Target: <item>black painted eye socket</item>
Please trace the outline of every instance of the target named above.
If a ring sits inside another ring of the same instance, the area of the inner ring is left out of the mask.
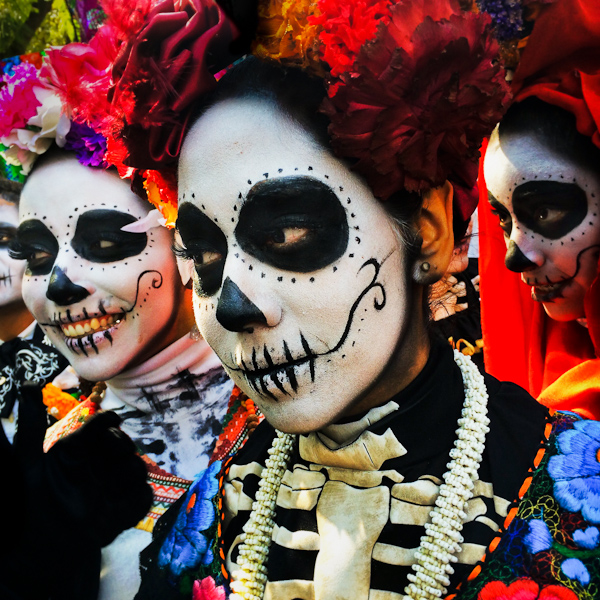
[[[302,273],[312,272],[331,264],[343,254],[348,244],[349,230],[345,211],[333,190],[323,182],[309,177],[283,177],[259,182],[250,191],[240,213],[235,235],[242,249],[262,262],[281,269]]]
[[[58,251],[58,243],[55,237],[45,225],[40,220],[29,220],[22,223],[18,228],[16,237],[10,242],[9,251],[10,256],[19,260],[27,260],[26,275],[46,275],[50,273],[55,262]]]
[[[491,212],[498,217],[500,227],[506,235],[510,236],[512,229],[512,218],[509,211],[488,191],[488,196],[489,202],[492,208]]]
[[[71,244],[76,253],[83,258],[96,263],[107,263],[120,261],[139,254],[145,249],[147,242],[147,235],[143,233],[136,233],[121,231],[122,227],[136,221],[135,217],[127,213],[115,210],[98,209],[85,212],[79,217],[74,235]]]
[[[531,181],[518,186],[513,193],[513,208],[517,219],[534,232],[548,239],[558,239],[566,235],[581,223],[587,215],[588,209],[587,196],[584,190],[574,183],[563,183],[555,181]]]
[[[9,244],[16,236],[17,228],[7,223],[0,223],[0,249],[7,248]]]
[[[194,205],[190,203],[185,203],[180,206],[177,221],[177,228],[185,247],[175,247],[175,252],[178,257],[193,261],[195,270],[198,276],[198,281],[195,288],[198,295],[206,297],[214,294],[220,289],[222,282],[224,265],[227,254],[227,241],[225,235],[217,225]]]

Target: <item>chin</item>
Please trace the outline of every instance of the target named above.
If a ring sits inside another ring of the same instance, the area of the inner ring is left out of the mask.
[[[544,303],[543,306],[546,313],[551,319],[560,322],[564,322],[573,321],[577,319],[585,317],[583,306],[575,306],[571,304],[548,303]]]

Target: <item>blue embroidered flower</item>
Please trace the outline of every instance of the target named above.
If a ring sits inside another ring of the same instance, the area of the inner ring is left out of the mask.
[[[548,471],[554,482],[554,493],[561,507],[573,512],[581,511],[582,516],[593,524],[600,523],[600,422],[581,420],[574,423],[573,428],[560,434],[557,439],[559,454],[550,458],[548,465]]]
[[[544,521],[536,519],[529,521],[529,533],[524,537],[524,542],[529,551],[533,554],[548,550],[552,547],[553,540],[548,527]]]
[[[212,540],[202,535],[213,523],[215,519],[215,509],[213,503],[213,499],[218,490],[218,482],[216,477],[221,467],[221,462],[217,461],[200,474],[188,491],[174,526],[167,537],[159,553],[158,563],[161,568],[166,568],[172,577],[178,578],[184,571],[195,568],[202,564],[208,564],[213,561]]]
[[[577,546],[581,548],[591,550],[596,548],[600,540],[600,531],[595,527],[589,527],[584,530],[576,530],[573,535],[573,539]]]
[[[561,564],[561,569],[567,577],[579,581],[585,587],[590,581],[590,575],[586,567],[581,560],[574,558],[569,558]]]

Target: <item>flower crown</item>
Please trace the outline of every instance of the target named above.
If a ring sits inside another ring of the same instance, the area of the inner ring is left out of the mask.
[[[326,92],[321,109],[330,119],[329,134],[336,155],[354,159],[354,169],[364,176],[376,196],[384,201],[400,190],[423,192],[451,180],[455,189],[455,206],[459,220],[467,220],[478,202],[475,188],[480,144],[501,118],[510,98],[502,67],[497,61],[498,45],[492,34],[491,18],[486,14],[461,10],[458,0],[257,0],[258,24],[251,51],[260,58],[303,69],[323,79]],[[214,0],[164,0],[152,12],[138,36],[130,40],[117,60],[114,71],[113,102],[128,155],[125,162],[145,169],[175,163],[191,116],[200,98],[217,85],[214,74],[231,60],[226,44],[234,38],[235,30],[228,16]],[[223,0],[234,17],[241,5]]]
[[[51,48],[42,53],[2,60],[3,74],[0,85],[0,176],[23,183],[38,157],[50,149],[53,142],[62,149],[74,152],[79,162],[86,166],[105,169],[115,166],[121,177],[132,180],[132,189],[161,208],[164,224],[173,226],[176,214],[176,181],[173,173],[150,170],[136,170],[125,165],[123,160],[127,153],[120,139],[113,136],[114,120],[111,112],[108,94],[112,82],[111,73],[114,62],[124,41],[138,32],[152,6],[151,0],[140,3],[134,13],[119,0],[106,0],[102,7],[109,17],[109,23],[101,27],[89,43],[71,43],[59,48]]]

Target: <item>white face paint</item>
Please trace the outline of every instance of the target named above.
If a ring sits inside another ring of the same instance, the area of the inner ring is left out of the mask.
[[[18,210],[16,205],[3,199],[0,194],[0,308],[8,306],[12,304],[22,302],[22,280],[25,267],[23,262],[10,257],[8,251],[8,245],[15,235],[18,224]]]
[[[290,432],[318,430],[365,402],[380,403],[389,397],[378,395],[382,387],[392,391],[398,378],[405,376],[418,349],[413,347],[408,351],[410,333],[419,325],[419,316],[407,315],[409,299],[404,252],[388,214],[361,179],[270,104],[253,101],[229,101],[212,107],[193,127],[184,144],[180,159],[178,229],[185,249],[180,252],[194,259],[194,309],[199,330],[220,358],[231,377],[256,402],[274,427]],[[395,368],[401,355],[403,369]]]
[[[542,303],[546,312],[551,318],[562,322],[584,317],[584,296],[596,276],[600,249],[600,178],[597,174],[551,151],[530,135],[503,136],[501,144],[496,130],[490,140],[484,164],[486,182],[493,210],[499,217],[508,249],[505,260],[508,268],[521,274],[522,281],[531,287],[533,299]]]
[[[122,232],[122,227],[146,216],[151,207],[132,193],[127,182],[120,179],[116,173],[84,167],[73,157],[66,155],[38,167],[29,178],[22,192],[18,238],[23,256],[28,258],[23,287],[24,300],[53,343],[69,360],[78,373],[89,380],[106,380],[152,356],[182,335],[178,329],[184,316],[183,290],[175,260],[170,250],[173,235],[163,227],[154,227],[146,233]]]

